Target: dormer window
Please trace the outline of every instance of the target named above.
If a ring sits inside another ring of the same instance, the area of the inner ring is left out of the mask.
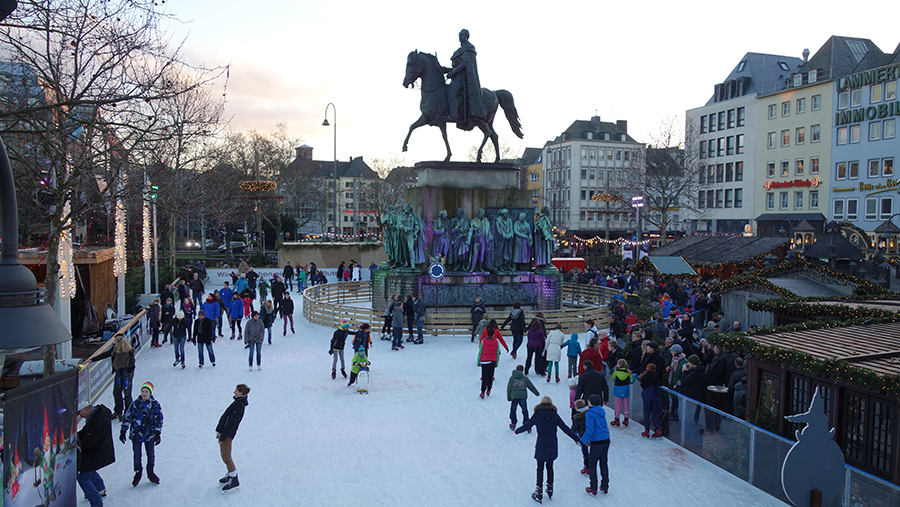
[[[783,61],[779,61],[778,64],[781,69],[785,71],[789,71],[790,70],[788,65]]]
[[[608,141],[609,139],[610,141],[609,133],[604,133],[603,135],[603,139]]]
[[[737,72],[741,72],[743,71],[746,64],[746,60],[742,60],[739,64],[737,68]]]
[[[588,132],[585,133],[586,139],[591,140],[593,139],[593,132],[588,131]]]

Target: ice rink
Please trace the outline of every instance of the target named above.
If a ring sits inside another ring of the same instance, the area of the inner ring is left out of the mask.
[[[173,368],[174,352],[171,344],[139,353],[134,384],[151,381],[164,413],[162,441],[156,452],[156,471],[162,482],[157,486],[144,479],[133,489],[131,445],[117,442],[119,422],[113,422],[117,462],[100,471],[108,489],[105,506],[205,506],[209,505],[324,506],[382,505],[386,506],[535,505],[530,495],[535,489],[534,433],[515,435],[509,428],[506,382],[515,365],[524,363],[525,349],[521,347],[518,361],[503,352],[491,396],[479,400],[480,370],[476,364],[477,345],[460,336],[429,338],[423,346],[404,342],[405,350],[391,351],[389,342],[379,340],[380,323],[374,323],[369,395],[360,395],[341,377],[330,379],[331,357],[327,353],[333,330],[305,322],[299,304],[295,314],[296,334],[281,335],[281,320],[275,325],[272,345],[263,345],[262,370],[248,371],[247,351],[241,342],[220,338],[215,345],[216,366],[198,369],[197,346],[186,344],[187,368]],[[544,498],[544,504],[567,506],[610,505],[722,506],[740,504],[744,507],[785,505],[777,500],[664,439],[649,440],[639,436],[642,427],[634,423],[627,429],[611,428],[609,495],[587,495],[588,477],[580,474],[581,454],[578,446],[561,432],[553,499]],[[233,454],[242,490],[223,496],[218,481],[225,473],[214,431],[219,417],[231,401],[237,383],[250,385],[249,405],[234,442]],[[565,422],[571,422],[566,381],[549,383],[533,374],[529,376],[542,394],[551,396]],[[113,408],[110,391],[100,401]],[[540,398],[529,396],[529,413]],[[351,336],[347,343],[347,373],[349,369]],[[79,488],[79,505],[88,505]]]

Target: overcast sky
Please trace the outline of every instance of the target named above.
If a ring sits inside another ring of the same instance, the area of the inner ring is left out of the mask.
[[[526,146],[541,147],[577,119],[586,120],[597,113],[604,121],[628,120],[629,133],[640,142],[649,142],[667,119],[682,124],[685,110],[705,104],[716,84],[724,79],[747,51],[800,57],[805,47],[813,54],[832,34],[872,39],[884,52],[893,52],[900,38],[890,20],[897,8],[890,2],[867,2],[856,7],[845,2],[771,2],[740,3],[713,1],[675,2],[491,2],[449,1],[445,2],[281,0],[236,1],[232,0],[168,0],[167,7],[188,23],[171,27],[175,39],[186,37],[185,54],[194,62],[231,65],[226,108],[232,119],[230,130],[272,132],[278,123],[286,123],[289,133],[313,147],[315,159],[331,160],[334,140],[332,128],[322,126],[326,105],[332,101],[337,107],[337,155],[340,160],[362,155],[368,160],[405,156],[407,162],[443,159],[445,153],[438,128],[422,127],[413,134],[407,154],[400,153],[409,125],[419,117],[420,90],[402,88],[407,53],[413,50],[436,53],[442,65],[449,66],[449,56],[459,47],[457,33],[466,27],[477,50],[481,86],[513,93],[526,138],[517,140],[500,114],[494,124],[502,142],[519,155]],[[456,160],[465,160],[471,147],[481,142],[481,131],[465,132],[450,128],[450,143]]]

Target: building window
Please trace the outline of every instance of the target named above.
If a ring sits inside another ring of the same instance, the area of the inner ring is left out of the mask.
[[[849,163],[849,173],[848,175],[849,179],[859,179],[859,161],[853,161]]]
[[[818,125],[812,125],[811,128],[811,141],[812,143],[816,143],[820,141],[820,125],[816,124]]]
[[[586,215],[587,215],[586,211],[583,211],[583,209],[580,213],[580,217],[579,215],[580,220],[586,220]]]
[[[581,149],[581,157],[582,159],[586,159],[588,156],[588,149],[586,146],[582,146]]]
[[[741,181],[743,181],[743,171],[744,173],[743,165],[743,161],[739,161],[735,163],[735,180],[736,182]]]
[[[725,130],[726,126],[726,113],[723,111],[718,113],[718,131]]]
[[[850,107],[860,107],[862,100],[862,88],[858,89],[851,90]]]
[[[732,182],[733,180],[733,163],[726,163],[725,166],[725,182]]]
[[[805,127],[797,127],[795,133],[796,137],[795,139],[795,143],[799,145],[805,143]]]
[[[846,207],[846,211],[847,219],[853,221],[858,220],[858,200],[856,197],[851,199],[847,199]]]
[[[698,206],[701,210],[705,208],[705,191],[699,191],[698,194]]]
[[[837,130],[837,145],[846,145],[848,142],[848,127],[839,127]]]
[[[847,109],[849,106],[849,91],[845,91],[838,94],[838,109],[841,110]]]
[[[724,207],[727,208],[732,208],[733,200],[733,190],[731,189],[727,189],[725,190],[725,194]]]
[[[709,184],[713,184],[715,179],[715,166],[710,164],[707,168],[707,183]]]
[[[630,151],[626,150],[624,152],[624,161],[629,161],[630,155]]]
[[[870,91],[870,103],[872,104],[877,103],[882,101],[883,85],[881,84],[872,84]]]
[[[810,160],[810,174],[818,174],[819,172],[819,158],[817,157],[811,157]]]
[[[804,192],[800,191],[798,192],[794,192],[795,196],[795,209],[802,209],[803,207],[803,193]]]
[[[774,197],[774,193],[770,192],[766,194],[766,205],[767,209],[772,210],[775,208],[774,203],[775,202]]]
[[[788,130],[782,130],[781,133],[781,146],[785,147],[790,145],[790,131]]]
[[[873,221],[877,219],[877,198],[866,198],[865,220]]]
[[[590,170],[589,171],[589,179],[592,180],[596,179],[596,170],[592,169]]]
[[[716,169],[716,183],[720,183],[724,182],[724,164],[717,164]]]
[[[720,189],[715,191],[715,207],[718,208],[722,208],[723,206],[723,190]]]
[[[777,106],[776,104],[772,104],[768,106],[768,117],[769,119],[773,119],[777,117]]]
[[[786,161],[781,161],[781,171],[780,175],[784,177],[785,176],[789,176],[789,161],[785,160]]]
[[[728,136],[726,140],[727,144],[726,151],[726,155],[730,156],[734,154],[734,147],[735,149],[734,142],[734,136]]]
[[[767,177],[771,177],[770,178],[775,176],[775,162],[768,162],[767,165]]]
[[[743,154],[744,152],[744,134],[738,134],[736,137],[736,154]]]
[[[785,192],[780,192],[780,208],[783,209],[788,209],[788,192],[784,191]]]
[[[864,397],[850,392],[846,392],[846,401],[844,407],[844,444],[843,449],[846,457],[857,462],[864,462],[864,457],[867,451],[865,443],[866,439],[865,424],[867,419],[866,408],[866,401]]]
[[[897,81],[891,81],[886,83],[885,82],[884,98],[886,101],[897,100]]]
[[[769,132],[767,135],[767,146],[770,150],[771,149],[775,148],[776,144],[776,132]]]
[[[597,179],[601,180],[605,180],[606,176],[605,171],[601,169],[597,170]]]
[[[622,159],[622,150],[616,150],[616,159],[617,161],[621,161]]]
[[[833,220],[844,220],[844,201],[841,199],[835,199],[833,202]]]
[[[715,140],[711,139],[708,143],[707,157],[712,159],[715,155]]]
[[[786,101],[782,103],[782,117],[790,116],[791,112],[791,105],[790,101]]]
[[[882,176],[887,177],[893,177],[893,158],[884,158],[882,165]]]
[[[741,108],[737,108],[737,127],[743,127],[745,124],[745,108],[743,107],[739,107]]]
[[[805,113],[806,109],[806,98],[798,98],[796,102],[796,106],[797,114],[801,114]]]
[[[812,96],[812,110],[816,111],[821,109],[821,95],[816,95]]]
[[[839,180],[843,180],[847,178],[847,166],[846,162],[836,163],[836,170],[835,177]]]
[[[795,162],[795,174],[799,176],[804,174],[804,159],[796,159]]]
[[[532,173],[530,173],[530,181],[533,182],[539,182],[540,180],[540,173],[534,172]]]
[[[706,182],[706,171],[705,169],[701,167],[699,171],[698,170],[699,179],[698,181],[700,185],[704,185]]]
[[[876,141],[881,139],[881,133],[882,135],[881,128],[883,123],[876,121],[869,123],[869,141]]]
[[[871,441],[868,451],[869,459],[868,466],[875,468],[884,473],[890,473],[893,468],[893,435],[896,415],[892,405],[873,398],[871,416]]]
[[[706,194],[706,207],[711,209],[715,207],[714,204],[714,195],[715,195],[713,190],[708,190]]]
[[[881,200],[880,219],[885,220],[889,218],[893,214],[892,197],[882,197]]]
[[[725,150],[725,139],[724,137],[722,138],[718,138],[717,141],[717,156],[721,157],[724,156]]]
[[[716,114],[714,113],[709,115],[709,132],[715,132],[716,130]]]
[[[895,136],[895,125],[896,119],[888,119],[890,120],[885,120],[883,125],[882,134],[883,139],[893,139]]]
[[[734,190],[734,207],[737,208],[742,208],[742,198],[743,190],[742,188],[738,188]]]
[[[581,190],[580,192],[581,200],[587,200],[587,191],[585,190]]]
[[[736,110],[732,109],[727,111],[727,128],[734,128],[735,126],[735,111]]]
[[[876,159],[872,160],[869,160],[869,167],[868,176],[871,178],[876,178],[880,176],[880,159]]]
[[[702,134],[707,132],[707,125],[708,125],[707,121],[707,117],[705,115],[700,118],[700,133]]]
[[[811,190],[810,193],[809,197],[810,207],[812,209],[818,209],[818,190]]]
[[[850,127],[849,133],[850,137],[849,142],[852,144],[859,143],[860,139],[861,125],[854,125]]]

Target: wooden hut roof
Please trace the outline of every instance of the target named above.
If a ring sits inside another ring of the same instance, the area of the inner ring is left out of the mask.
[[[726,262],[738,262],[745,261],[758,256],[764,255],[784,246],[790,242],[792,238],[770,237],[748,237],[734,235],[736,236],[687,236],[651,252],[650,257],[664,256],[671,257],[683,257],[687,262],[712,266]]]

